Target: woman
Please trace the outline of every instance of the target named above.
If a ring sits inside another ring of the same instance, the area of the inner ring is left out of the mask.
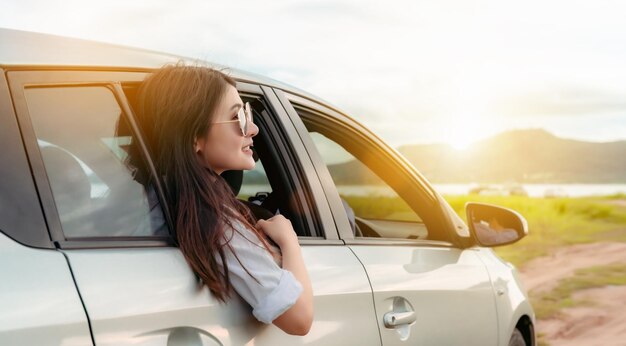
[[[157,173],[164,178],[167,199],[172,211],[178,244],[189,265],[217,299],[225,302],[233,289],[252,306],[254,317],[265,323],[272,323],[287,333],[297,335],[306,335],[311,327],[313,315],[311,284],[303,261],[298,240],[289,220],[280,215],[256,222],[247,207],[237,200],[229,186],[219,175],[226,170],[252,169],[255,165],[252,150],[253,138],[260,130],[253,122],[249,105],[243,103],[235,87],[235,81],[219,71],[210,68],[179,65],[162,67],[145,79],[139,90],[137,117],[154,157]],[[267,236],[280,248],[280,252],[268,243]]]

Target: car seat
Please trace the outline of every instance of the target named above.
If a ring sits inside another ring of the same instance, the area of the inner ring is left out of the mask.
[[[221,175],[228,184],[236,197],[239,193],[243,182],[243,170],[230,170],[222,173]],[[253,215],[258,219],[267,219],[271,218],[274,214],[269,210],[263,207],[248,201],[240,200],[244,204],[249,207]]]
[[[67,236],[83,236],[93,233],[93,223],[90,222],[89,217],[91,198],[91,185],[87,176],[77,160],[66,150],[54,145],[41,146],[41,154],[44,162],[47,175],[64,232]]]

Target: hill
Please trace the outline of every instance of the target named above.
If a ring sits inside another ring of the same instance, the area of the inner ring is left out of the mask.
[[[416,145],[403,146],[397,149],[410,161],[432,182],[441,183],[463,183],[467,182],[494,183],[516,182],[525,183],[626,183],[626,141],[620,141],[603,143],[589,142],[560,138],[541,129],[508,131],[476,143],[463,151],[457,150],[446,144]]]

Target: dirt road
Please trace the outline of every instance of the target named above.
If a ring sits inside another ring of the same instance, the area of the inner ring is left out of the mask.
[[[538,321],[537,332],[544,335],[543,339],[552,346],[569,345],[626,345],[626,286],[609,286],[609,287],[590,289],[577,292],[573,298],[592,302],[583,306],[563,310],[561,316],[551,319]],[[576,245],[560,249],[549,256],[535,259],[520,269],[523,282],[529,291],[539,292],[552,289],[557,285],[559,280],[572,276],[576,270],[594,266],[601,266],[616,263],[626,263],[626,243],[606,243],[600,243]]]

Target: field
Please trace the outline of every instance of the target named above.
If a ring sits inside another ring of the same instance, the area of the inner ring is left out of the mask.
[[[459,216],[465,220],[464,203],[471,201],[498,205],[516,210],[527,219],[529,227],[529,235],[515,244],[494,249],[500,257],[520,267],[533,258],[546,255],[556,248],[568,245],[606,241],[626,242],[626,207],[623,203],[626,196],[618,195],[603,197],[573,198],[535,198],[519,196],[491,196],[469,195],[467,196],[445,196],[445,198]],[[420,219],[401,199],[389,197],[363,197],[345,196],[344,198],[354,210],[355,214],[366,218],[408,221],[416,221]]]
[[[449,196],[445,198],[459,215],[465,219],[464,207],[465,203],[470,201],[494,204],[513,209],[522,214],[528,222],[529,228],[529,235],[517,243],[495,249],[499,256],[521,268],[528,261],[534,258],[547,255],[555,248],[574,244],[612,241],[621,242],[626,242],[626,207],[620,203],[626,196],[616,195],[605,197],[571,198],[560,198],[552,199],[515,196]]]

